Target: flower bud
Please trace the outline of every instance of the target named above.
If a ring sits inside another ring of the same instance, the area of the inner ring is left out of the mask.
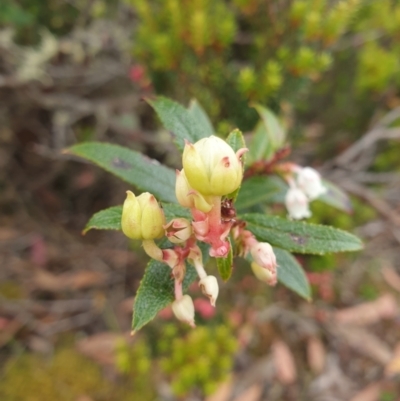
[[[163,211],[153,195],[147,192],[137,197],[130,191],[127,191],[127,197],[124,203],[123,208],[121,222],[122,230],[126,236],[132,239],[148,240],[149,239],[161,238],[164,234],[165,217]]]
[[[195,327],[194,316],[195,310],[194,305],[192,299],[189,295],[183,295],[180,299],[176,299],[172,304],[172,308],[173,312],[178,320],[182,321],[188,324],[192,327]]]
[[[187,219],[183,218],[177,218],[170,221],[165,227],[166,235],[170,242],[177,244],[184,242],[188,240],[192,234],[192,228],[191,224]]]
[[[309,201],[305,193],[300,189],[296,187],[290,187],[285,197],[285,204],[291,218],[298,219],[307,218],[311,216],[311,212],[309,209]]]
[[[324,194],[327,190],[325,186],[323,186],[320,175],[316,170],[310,167],[306,167],[301,169],[298,173],[297,178],[297,183],[299,187],[307,196],[311,200],[318,198],[320,195]]]
[[[212,205],[205,200],[203,196],[193,189],[189,184],[185,174],[184,169],[180,171],[177,170],[176,188],[175,186],[176,196],[178,201],[181,206],[188,208],[194,208],[208,214],[212,207]]]
[[[259,265],[255,262],[252,262],[251,265],[253,272],[257,278],[261,281],[265,282],[269,285],[274,286],[277,282],[277,273],[276,268],[273,272]]]
[[[276,270],[277,263],[275,254],[272,247],[269,243],[264,243],[256,242],[250,249],[250,253],[252,257],[254,262],[260,266],[272,272]]]
[[[242,180],[243,173],[241,163],[238,156],[230,146],[223,140],[215,136],[206,137],[193,144],[187,142],[184,149],[182,160],[187,179],[190,186],[205,196],[221,196],[226,195],[236,190],[239,186]],[[238,154],[242,154],[244,150],[240,150]]]
[[[210,300],[211,305],[214,306],[217,298],[218,297],[219,289],[218,283],[216,277],[211,275],[208,275],[200,280],[199,283],[201,290]]]

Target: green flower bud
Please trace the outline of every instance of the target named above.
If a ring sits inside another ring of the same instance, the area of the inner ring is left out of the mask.
[[[187,180],[190,186],[204,196],[221,196],[226,195],[236,190],[241,183],[243,174],[241,162],[231,147],[223,140],[215,136],[211,136],[200,140],[194,144],[186,143],[182,160]]]
[[[163,211],[152,194],[146,192],[137,197],[131,192],[131,191],[127,191],[127,197],[124,203],[121,222],[122,230],[126,236],[132,239],[146,240],[160,238],[164,235],[164,231],[165,219]]]

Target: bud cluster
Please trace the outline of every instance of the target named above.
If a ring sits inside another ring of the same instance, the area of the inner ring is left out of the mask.
[[[175,300],[172,304],[172,310],[177,318],[194,327],[194,304],[191,296],[182,294],[182,284],[186,270],[185,263],[186,259],[195,266],[199,279],[199,286],[204,295],[209,298],[211,305],[215,306],[219,291],[217,278],[206,273],[203,265],[201,249],[197,246],[197,240],[210,244],[210,255],[214,257],[227,257],[230,245],[226,239],[232,227],[232,222],[222,218],[221,213],[222,197],[234,192],[240,185],[243,175],[241,157],[248,149],[241,149],[236,153],[226,142],[215,136],[199,140],[194,144],[186,142],[182,158],[183,170],[177,171],[176,188],[176,198],[183,207],[190,209],[193,217],[192,221],[182,218],[175,218],[167,223],[162,209],[152,194],[144,193],[136,197],[131,191],[127,191],[127,197],[124,203],[121,224],[124,234],[132,239],[142,240],[143,248],[149,256],[168,265],[174,278]],[[160,249],[154,240],[165,236],[174,246],[169,249]]]

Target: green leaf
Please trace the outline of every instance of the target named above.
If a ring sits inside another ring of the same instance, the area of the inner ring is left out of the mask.
[[[288,252],[282,249],[274,248],[274,252],[276,256],[278,267],[277,269],[279,282],[299,295],[307,300],[311,300],[311,291],[309,283],[307,278],[302,267],[293,256]]]
[[[271,202],[274,198],[280,191],[280,189],[274,180],[271,180],[271,177],[261,176],[254,176],[247,179],[242,183],[239,194],[236,200],[235,205],[237,210],[245,209],[263,202]]]
[[[256,127],[253,137],[253,139],[249,146],[252,162],[259,160],[269,160],[273,154],[284,145],[286,138],[286,134],[281,124],[275,114],[267,108],[258,104],[253,105],[261,117],[261,122]]]
[[[132,328],[135,332],[155,318],[158,312],[170,304],[174,299],[174,281],[171,276],[171,271],[170,267],[163,263],[153,260],[151,260],[148,264],[143,278],[136,295],[133,312]],[[198,277],[194,267],[187,263],[185,268],[187,268],[185,278],[183,282],[183,290],[186,291],[190,285]],[[208,247],[202,247],[203,255],[203,260],[206,264],[208,257]]]
[[[145,99],[155,110],[161,121],[166,129],[169,130],[174,137],[175,142],[178,148],[183,151],[185,139],[192,143],[194,143],[207,136],[208,127],[203,126],[204,121],[199,120],[194,113],[190,111],[178,103],[164,97],[158,97],[154,99]]]
[[[232,273],[233,265],[233,255],[231,242],[229,238],[228,239],[228,240],[230,244],[230,250],[228,256],[225,258],[216,258],[217,266],[220,276],[224,281],[227,281],[230,277]]]
[[[211,122],[208,116],[204,110],[196,99],[192,99],[189,105],[189,111],[193,118],[201,125],[202,129],[204,132],[204,137],[207,137],[215,134],[215,131]]]
[[[236,153],[239,149],[247,147],[242,133],[239,129],[234,129],[228,136],[226,140],[226,141],[232,148]],[[240,190],[240,186],[236,190],[226,196],[226,198],[231,199],[235,201],[237,197]],[[242,157],[243,163],[243,168],[244,170],[245,159],[246,155],[245,153]]]
[[[177,204],[167,203],[162,203],[162,205],[164,212],[165,217],[167,221],[169,221],[175,218],[181,218],[192,219],[192,217],[189,209],[183,207]]]
[[[150,192],[159,200],[169,202],[177,203],[175,192],[175,184],[176,176],[174,171],[162,165],[157,161],[144,156],[140,153],[121,146],[106,143],[92,142],[81,143],[66,150],[66,153],[70,153],[91,161],[125,181],[141,190]]]
[[[345,212],[349,213],[353,212],[351,201],[348,195],[335,185],[327,180],[322,180],[323,184],[327,189],[326,193],[318,197],[318,200]]]
[[[226,140],[226,141],[232,148],[235,152],[242,148],[246,148],[246,144],[242,133],[239,129],[233,129],[235,130],[231,131]]]
[[[257,161],[262,160],[268,160],[272,157],[273,153],[273,147],[270,139],[269,138],[263,121],[259,121],[254,129],[253,134],[248,146],[249,152],[247,160],[248,164],[251,164]]]
[[[262,214],[244,214],[239,217],[247,222],[247,229],[256,236],[258,240],[268,242],[272,245],[285,249],[292,252],[315,254],[320,254],[349,251],[356,251],[362,249],[362,243],[360,239],[350,233],[328,226],[318,225],[295,221],[291,221],[275,216],[269,216]]]
[[[107,209],[102,210],[94,214],[90,219],[86,225],[84,230],[83,230],[82,234],[86,234],[89,230],[93,229],[114,230],[121,230],[121,226],[122,206],[115,206]]]

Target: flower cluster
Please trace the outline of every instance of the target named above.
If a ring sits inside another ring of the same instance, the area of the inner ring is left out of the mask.
[[[209,251],[210,257],[225,258],[230,254],[230,242],[226,239],[231,232],[241,256],[251,255],[252,269],[257,277],[271,285],[275,285],[277,279],[275,254],[268,243],[259,243],[251,233],[233,219],[225,218],[221,211],[227,205],[231,205],[230,195],[239,188],[243,177],[242,155],[246,152],[246,148],[240,149],[235,153],[228,143],[214,135],[193,144],[186,142],[182,158],[183,168],[177,174],[175,191],[178,202],[184,207],[191,209],[192,221],[182,218],[175,218],[167,223],[162,209],[152,194],[144,193],[137,197],[129,190],[124,204],[121,223],[123,232],[130,238],[142,240],[144,250],[151,257],[166,264],[170,267],[174,283],[175,300],[172,305],[172,310],[178,319],[194,327],[194,306],[192,298],[188,295],[183,295],[182,283],[185,275],[185,260],[189,261],[195,268],[199,277],[199,286],[204,295],[208,297],[212,306],[215,306],[219,291],[218,279],[205,271],[202,259],[202,253],[196,241],[204,242],[210,246]],[[174,246],[169,249],[162,249],[153,241],[165,235]]]
[[[309,202],[317,198],[322,194],[326,193],[327,189],[322,183],[320,175],[316,170],[310,167],[302,167],[292,164],[291,163],[289,173],[285,176],[289,184],[289,189],[285,197],[285,204],[291,218],[298,219],[307,218],[311,216],[311,212],[309,208]]]

